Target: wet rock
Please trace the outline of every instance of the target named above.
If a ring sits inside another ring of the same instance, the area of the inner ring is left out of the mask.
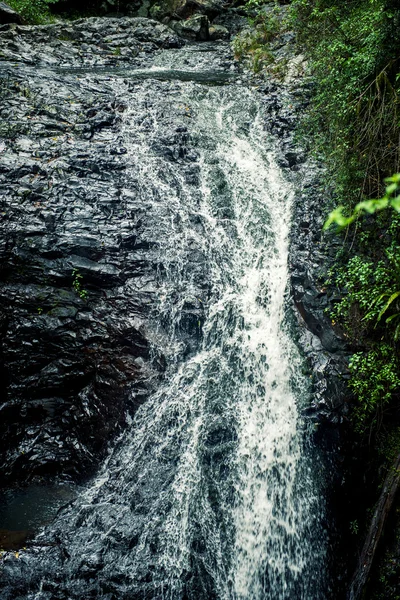
[[[321,207],[319,181],[320,169],[307,161],[300,167],[307,170],[305,177],[303,172],[303,184],[295,198],[295,214],[290,253],[291,271],[291,285],[294,302],[297,309],[300,327],[306,327],[308,331],[307,336],[300,334],[300,344],[307,357],[311,367],[314,390],[313,404],[309,413],[316,421],[337,425],[346,420],[349,412],[349,395],[346,384],[348,377],[348,362],[350,351],[346,340],[329,318],[330,299],[325,282],[328,276],[328,271],[334,257],[337,240],[333,238],[329,244],[322,244],[322,229],[324,218]]]
[[[170,28],[154,20],[142,18],[110,18],[106,19],[94,18],[76,20],[72,24],[56,23],[38,28],[18,25],[0,32],[1,60],[12,60],[31,65],[52,66],[62,68],[92,66],[112,66],[128,63],[133,66],[142,63],[144,57],[160,48],[178,48],[185,44]]]
[[[13,23],[22,24],[23,20],[21,16],[13,9],[7,4],[3,2],[0,2],[0,25],[9,23]]]
[[[185,20],[172,22],[171,27],[181,36],[188,39],[192,40],[201,41],[205,41],[209,39],[209,21],[207,16],[203,15],[195,15]]]
[[[155,242],[146,238],[140,200],[125,187],[127,151],[120,134],[121,118],[126,109],[121,93],[135,93],[135,84],[121,81],[116,87],[109,77],[72,70],[77,68],[122,63],[146,64],[147,57],[162,47],[180,47],[183,43],[170,28],[149,19],[91,19],[38,27],[7,26],[0,31],[2,57],[0,119],[0,395],[0,433],[7,442],[0,447],[2,484],[59,476],[72,479],[86,477],[95,469],[111,438],[140,405],[163,371],[163,357],[150,352],[151,325],[147,318],[156,286],[152,252]],[[183,156],[184,135],[183,131],[167,142],[172,152]],[[48,65],[62,70],[47,72]]]
[[[222,39],[229,39],[230,35],[229,31],[226,27],[219,25],[212,24],[209,29],[209,37],[211,41]]]
[[[163,377],[169,351],[167,340],[168,314],[158,315],[159,290],[166,268],[158,249],[160,236],[168,236],[164,223],[177,227],[166,214],[157,220],[152,212],[152,202],[167,212],[158,183],[143,190],[139,177],[141,140],[149,138],[149,152],[160,158],[157,164],[179,164],[184,185],[198,186],[199,170],[197,150],[190,146],[187,123],[192,109],[178,101],[173,110],[153,101],[155,95],[162,98],[166,90],[173,97],[180,89],[174,81],[157,82],[152,72],[148,82],[135,74],[161,60],[165,47],[174,51],[185,43],[169,28],[155,21],[139,18],[91,19],[36,27],[6,26],[0,31],[0,44],[3,52],[0,76],[0,434],[7,440],[0,449],[3,485],[57,478],[76,480],[89,476],[97,467],[111,439],[121,430]],[[184,259],[194,277],[193,296],[185,302],[174,294],[169,301],[181,308],[179,352],[185,357],[196,349],[201,338],[209,276],[204,258],[195,247],[189,247]],[[188,70],[203,60],[208,69],[211,58],[219,72],[229,60],[230,50],[222,42],[212,55],[206,45],[202,53],[187,53]],[[180,180],[165,173],[167,185],[181,195]],[[203,223],[197,215],[197,203],[190,216],[200,237]],[[107,67],[129,67],[124,73],[111,76]],[[133,139],[125,131],[133,118]],[[128,107],[135,109],[127,120]]]
[[[269,81],[263,89],[263,99],[267,117],[266,128],[279,139],[278,164],[286,170],[296,189],[292,226],[290,252],[290,272],[291,290],[298,322],[299,344],[309,363],[313,390],[312,406],[305,412],[313,421],[336,427],[347,420],[350,399],[346,384],[348,377],[348,360],[351,353],[346,340],[341,333],[331,322],[329,315],[330,298],[325,284],[330,266],[333,262],[339,242],[336,236],[330,236],[328,241],[323,238],[322,229],[326,214],[325,203],[321,201],[321,179],[323,175],[322,167],[312,161],[295,141],[293,135],[298,118],[307,105],[310,87],[307,81],[286,77],[285,83]],[[291,60],[296,61],[292,46],[292,37],[287,35],[285,53],[292,53]]]
[[[229,11],[224,12],[218,15],[212,19],[212,26],[220,26],[224,27],[229,31],[230,35],[236,35],[240,30],[245,29],[248,25],[248,20],[246,16],[236,9],[231,8]]]

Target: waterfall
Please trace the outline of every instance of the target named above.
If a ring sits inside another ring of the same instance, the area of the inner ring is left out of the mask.
[[[61,511],[50,529],[67,550],[56,568],[50,551],[43,560],[41,588],[29,597],[44,600],[50,585],[64,586],[70,597],[182,600],[323,600],[325,548],[321,523],[323,516],[315,455],[310,445],[308,425],[301,418],[301,407],[307,402],[308,384],[302,373],[302,360],[292,339],[288,298],[288,238],[294,189],[277,164],[275,143],[263,126],[265,118],[257,92],[239,83],[220,82],[216,74],[201,78],[210,56],[193,48],[159,53],[154,69],[138,80],[115,78],[116,92],[127,100],[121,132],[127,166],[120,201],[134,197],[141,236],[147,247],[133,250],[151,264],[158,291],[152,302],[154,355],[166,357],[166,372],[156,391],[137,411],[128,428],[119,437],[99,473],[74,504]],[[192,77],[154,77],[183,58]],[[131,276],[132,293],[146,293],[146,277]],[[37,539],[48,537],[48,528]]]

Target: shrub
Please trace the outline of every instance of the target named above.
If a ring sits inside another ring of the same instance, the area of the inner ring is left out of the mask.
[[[29,23],[38,24],[50,21],[52,17],[48,5],[57,3],[59,0],[8,0],[8,4],[15,10]]]
[[[357,405],[354,412],[357,430],[362,433],[369,427],[379,428],[382,421],[384,408],[392,399],[393,393],[399,390],[400,386],[399,365],[392,347],[383,343],[368,352],[354,354],[350,361],[349,368],[352,375],[349,384],[357,399]]]
[[[340,0],[293,0],[291,7],[291,20],[299,42],[306,51],[309,59],[311,72],[317,84],[316,93],[312,102],[310,115],[303,129],[312,132],[314,145],[329,161],[335,180],[336,190],[341,202],[351,206],[361,199],[381,196],[384,191],[384,178],[400,170],[399,155],[400,59],[398,52],[400,41],[400,9],[396,0],[353,0],[347,3]]]

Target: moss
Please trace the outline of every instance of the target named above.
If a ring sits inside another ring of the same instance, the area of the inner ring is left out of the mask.
[[[283,8],[276,2],[262,2],[255,0],[248,0],[244,7],[247,12],[249,26],[238,34],[232,42],[232,46],[236,59],[242,61],[251,69],[256,73],[266,72],[278,74],[281,66],[277,64],[276,56],[273,50],[272,44],[277,37],[285,30],[285,22],[283,18]]]

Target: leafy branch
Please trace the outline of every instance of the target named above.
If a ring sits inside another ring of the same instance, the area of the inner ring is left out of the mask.
[[[380,199],[376,199],[366,200],[358,203],[355,207],[352,214],[348,217],[343,214],[344,207],[340,206],[330,213],[322,229],[327,230],[332,224],[336,224],[340,229],[348,226],[356,220],[360,216],[367,214],[371,215],[377,212],[390,207],[394,209],[396,212],[400,212],[400,172],[391,177],[384,179],[387,184],[385,195]]]

